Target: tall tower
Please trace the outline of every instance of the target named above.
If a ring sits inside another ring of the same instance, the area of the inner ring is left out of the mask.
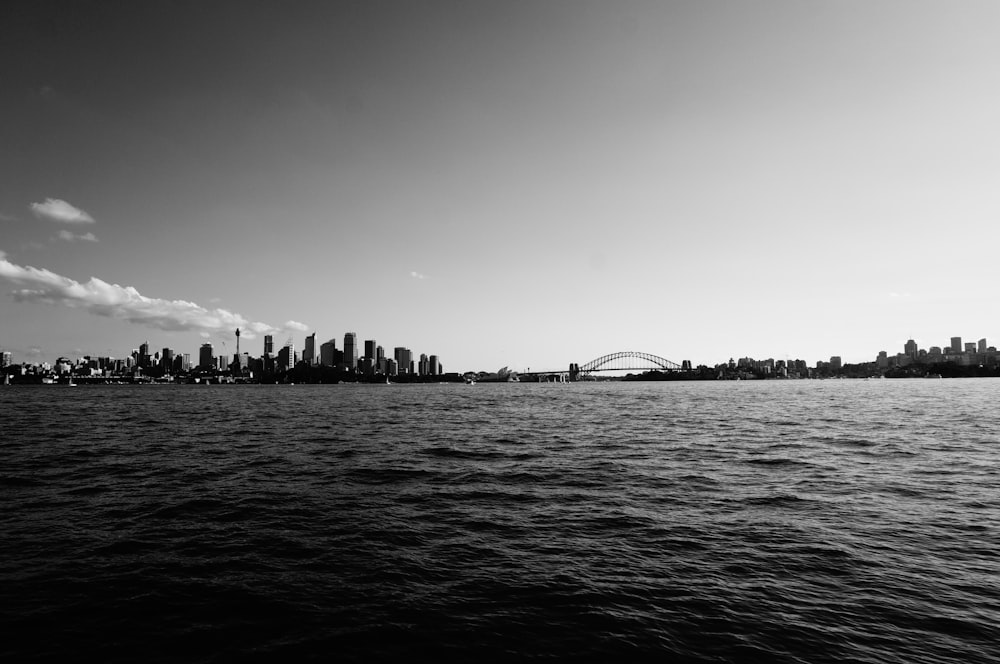
[[[235,332],[236,340],[236,356],[239,357],[240,353],[239,347],[240,343],[240,331],[238,327]]]
[[[265,335],[264,340],[264,356],[269,357],[273,355],[273,335]]]
[[[346,332],[344,339],[344,363],[347,364],[349,370],[354,371],[357,367],[358,357],[357,336],[355,332]]]
[[[305,338],[305,343],[302,360],[311,366],[316,363],[315,350],[315,332]]]
[[[199,367],[203,369],[211,369],[214,365],[214,359],[213,346],[209,341],[201,345],[199,353]]]

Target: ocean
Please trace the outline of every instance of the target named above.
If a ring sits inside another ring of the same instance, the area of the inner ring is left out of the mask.
[[[867,380],[537,384],[38,386],[0,387],[0,661],[147,662],[470,660],[727,662],[1000,663],[1000,379],[924,380]]]

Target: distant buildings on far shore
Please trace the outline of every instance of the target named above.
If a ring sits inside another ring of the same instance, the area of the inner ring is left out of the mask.
[[[988,346],[986,338],[979,339],[978,342],[968,342],[963,344],[962,337],[951,337],[949,344],[943,347],[932,346],[928,349],[920,349],[912,338],[904,344],[903,352],[891,356],[885,351],[881,351],[875,360],[878,368],[882,370],[905,367],[915,364],[929,365],[950,363],[960,366],[996,366],[1000,360],[1000,356],[995,346]]]
[[[445,371],[437,355],[420,354],[417,360],[409,347],[394,347],[392,357],[387,357],[384,348],[373,339],[365,340],[361,346],[355,331],[344,334],[343,349],[339,351],[335,338],[316,346],[316,332],[307,336],[301,358],[290,337],[275,355],[273,335],[264,335],[262,356],[256,358],[239,351],[239,334],[237,330],[237,353],[216,355],[212,343],[202,343],[195,364],[189,354],[176,353],[169,347],[153,354],[147,341],[125,358],[97,357],[85,356],[75,361],[60,356],[53,365],[48,362],[18,365],[21,374],[65,374],[97,376],[176,376],[196,372],[217,372],[241,376],[283,373],[301,366],[316,367],[318,371],[334,370],[368,378],[405,376],[416,377],[443,376]],[[774,377],[803,378],[855,373],[860,369],[872,373],[912,373],[914,367],[952,364],[958,367],[986,367],[993,371],[1000,367],[1000,352],[983,337],[976,342],[963,342],[962,337],[956,335],[945,345],[921,349],[913,338],[905,341],[902,352],[890,356],[887,351],[881,351],[872,363],[844,365],[841,356],[832,356],[829,361],[818,361],[812,369],[804,360],[756,360],[746,357],[709,367],[700,364],[697,370],[721,377]],[[11,351],[0,350],[0,373],[9,373],[8,368],[15,367]],[[685,361],[685,370],[692,371],[691,362]]]
[[[421,354],[419,362],[414,362],[412,350],[396,346],[393,358],[386,357],[384,349],[373,340],[365,340],[362,356],[356,332],[345,333],[343,350],[338,350],[334,338],[320,345],[317,352],[315,332],[306,337],[303,351],[300,358],[290,337],[275,355],[273,335],[264,335],[263,354],[259,358],[238,350],[240,333],[236,330],[236,352],[217,354],[211,342],[201,343],[195,364],[189,354],[175,353],[170,347],[152,353],[148,342],[144,342],[128,356],[121,358],[84,356],[74,361],[62,356],[53,363],[22,364],[11,370],[18,376],[44,376],[69,374],[94,378],[125,377],[135,379],[203,375],[208,374],[247,378],[280,374],[301,368],[306,371],[334,371],[363,380],[405,376],[408,381],[444,375],[444,369],[438,356]],[[11,351],[0,351],[0,373],[8,373],[8,367],[14,367]]]

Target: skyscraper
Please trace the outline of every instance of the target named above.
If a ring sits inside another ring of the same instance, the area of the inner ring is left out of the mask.
[[[962,337],[951,337],[951,352],[957,354],[962,352]]]
[[[909,339],[904,346],[904,351],[907,356],[916,359],[918,354],[918,347],[916,342],[912,339]]]
[[[199,367],[203,369],[210,369],[214,368],[214,357],[213,346],[209,341],[201,345],[199,353]]]
[[[294,345],[290,342],[279,350],[276,366],[276,371],[287,371],[294,367],[295,359]]]
[[[376,351],[377,345],[375,340],[366,340],[364,343],[365,353],[364,351],[364,356],[373,360],[373,361],[377,359],[377,353]]]
[[[273,355],[273,335],[265,335],[264,340],[264,356],[269,357]]]
[[[355,332],[346,332],[344,339],[344,362],[349,370],[353,371],[357,368],[358,358],[357,336]]]
[[[333,367],[336,363],[335,354],[336,348],[335,339],[331,339],[320,345],[320,363],[324,366]]]
[[[978,353],[986,353],[988,348],[986,338],[983,338],[978,341]]]
[[[404,347],[395,347],[394,352],[394,356],[397,366],[398,373],[403,374],[412,373],[410,367],[412,363],[412,352],[408,349]]]
[[[305,346],[303,352],[302,359],[306,364],[312,365],[316,363],[315,350],[315,332],[305,338]]]
[[[441,367],[440,362],[438,356],[433,354],[429,356],[429,375],[441,375]]]

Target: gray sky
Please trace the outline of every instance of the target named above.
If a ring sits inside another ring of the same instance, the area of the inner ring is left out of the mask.
[[[895,353],[911,335],[924,347],[1000,335],[995,306],[1000,210],[1000,2],[572,2],[8,2],[0,6],[0,343],[20,360],[80,354],[123,356],[143,342],[194,354],[205,337],[232,352],[234,327],[244,329],[243,348],[259,355],[266,331],[301,348],[305,333],[342,341],[344,332],[441,357],[446,370],[558,368],[624,349],[710,364],[736,356],[869,361],[881,349]]]

